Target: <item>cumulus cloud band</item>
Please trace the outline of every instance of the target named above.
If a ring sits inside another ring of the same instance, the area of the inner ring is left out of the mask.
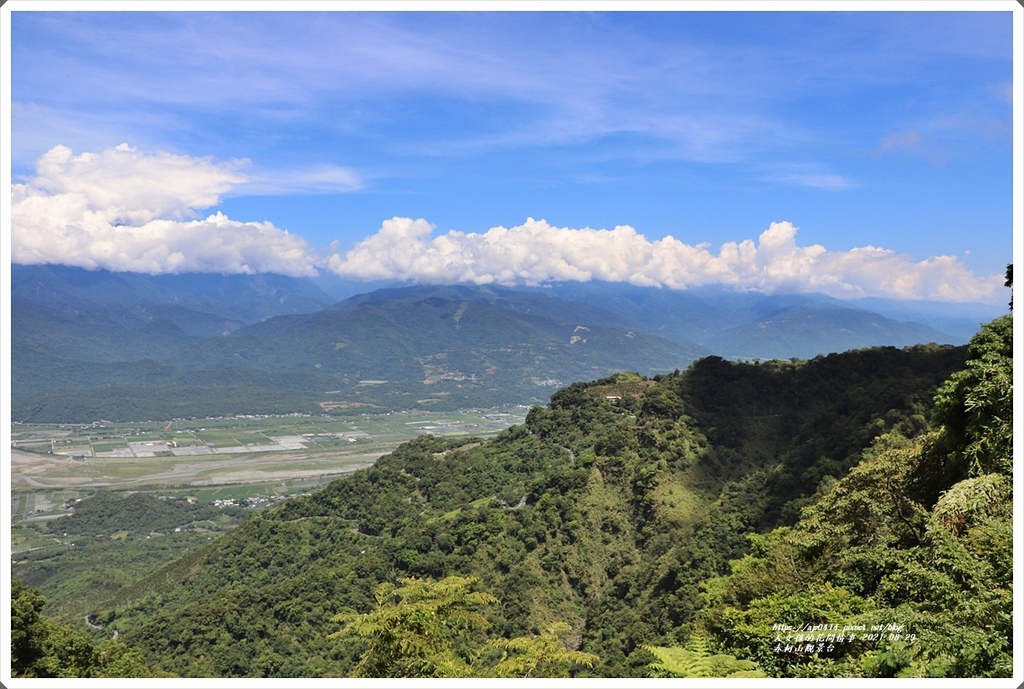
[[[596,280],[681,289],[693,286],[720,285],[771,292],[820,292],[843,299],[869,296],[952,301],[1002,301],[1003,275],[975,276],[953,255],[917,260],[874,245],[833,252],[820,245],[798,246],[796,226],[789,222],[774,222],[756,239],[724,243],[715,254],[707,244],[690,245],[670,235],[653,241],[628,225],[605,229],[556,227],[532,218],[514,228],[494,227],[482,233],[452,230],[439,235],[427,220],[393,217],[348,251],[317,257],[304,239],[266,222],[238,222],[217,211],[204,217],[197,211],[214,207],[227,191],[253,181],[241,171],[247,161],[224,161],[165,153],[142,153],[126,145],[78,155],[65,146],[54,147],[39,160],[35,177],[12,188],[12,261],[18,263],[58,263],[88,268],[153,273],[211,272],[232,273],[273,273],[312,277],[321,266],[350,279],[513,285]],[[322,168],[299,186],[360,184],[342,168]]]
[[[545,221],[531,219],[513,228],[495,227],[483,233],[465,233],[454,230],[434,236],[434,227],[425,220],[395,217],[384,222],[377,233],[360,241],[349,251],[329,256],[327,267],[342,277],[367,280],[400,279],[427,282],[495,284],[538,284],[548,281],[608,281],[679,289],[712,284],[771,292],[820,292],[841,298],[879,296],[903,299],[926,299],[956,301],[990,300],[1002,286],[1000,275],[979,278],[968,271],[954,256],[941,256],[918,261],[890,250],[869,246],[843,251],[830,251],[818,244],[803,247],[796,245],[797,228],[790,222],[774,222],[754,241],[727,242],[714,254],[706,244],[690,245],[670,236],[651,241],[628,225],[607,229],[553,227]]]
[[[28,183],[12,185],[12,260],[16,263],[57,263],[93,269],[154,273],[209,272],[238,273],[272,272],[296,276],[317,274],[305,240],[267,222],[237,222],[218,212],[201,219],[196,211],[217,205],[224,193],[249,179],[240,170],[247,161],[217,162],[211,159],[161,153],[145,154],[124,144],[95,153],[87,152],[77,155],[65,145],[52,148],[38,161],[36,175]]]

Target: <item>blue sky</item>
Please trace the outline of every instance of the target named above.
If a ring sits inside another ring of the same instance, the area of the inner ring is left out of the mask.
[[[509,283],[603,279],[681,288],[701,284],[863,296],[1005,302],[1000,275],[1012,256],[1012,2],[979,4],[1005,12],[911,12],[36,12],[15,0],[11,14],[12,256],[16,263],[58,262],[117,270],[314,273],[335,272],[346,278]]]

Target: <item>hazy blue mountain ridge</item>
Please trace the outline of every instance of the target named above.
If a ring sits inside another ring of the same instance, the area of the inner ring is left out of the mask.
[[[977,304],[955,305],[905,303],[878,299],[872,301],[848,302],[819,294],[767,294],[716,287],[699,287],[686,290],[674,290],[595,282],[591,283],[567,283],[550,287],[551,292],[565,299],[592,304],[634,319],[640,327],[664,337],[690,341],[708,348],[723,356],[741,358],[804,358],[868,346],[903,346],[918,343],[964,344],[976,332],[981,323],[1001,313],[1001,307]],[[890,316],[862,307],[861,303],[872,303]],[[924,322],[911,322],[907,314],[918,314]],[[940,329],[937,325],[949,325],[951,332]],[[948,307],[949,316],[943,316],[943,306]]]
[[[937,302],[933,301],[902,301],[874,298],[863,298],[847,302],[852,306],[876,313],[898,321],[919,323],[949,334],[958,339],[954,343],[958,344],[967,343],[980,328],[980,326],[1005,313],[1005,304],[1001,302],[994,304]]]
[[[708,347],[726,356],[746,358],[809,358],[822,354],[880,345],[901,347],[932,342],[947,344],[960,343],[956,337],[924,325],[896,321],[872,312],[811,302],[780,309],[753,322],[728,329],[703,341]]]
[[[277,411],[292,403],[313,411],[330,396],[374,409],[410,408],[425,404],[435,409],[507,403],[542,404],[556,387],[631,370],[647,376],[683,368],[709,353],[729,358],[801,358],[872,346],[905,346],[918,343],[958,344],[967,339],[919,323],[903,322],[823,295],[767,295],[715,287],[681,291],[596,282],[525,288],[465,285],[397,285],[355,295],[338,302],[309,280],[272,275],[144,275],[52,266],[14,266],[12,272],[12,402],[18,419],[74,414],[75,404],[88,399],[91,413],[126,414],[124,399],[143,399],[155,389],[168,400],[145,405],[149,414],[185,409],[184,399],[211,390],[202,408],[215,408],[218,395],[229,408],[256,412],[262,403]],[[951,306],[947,322],[963,329],[973,318],[984,320],[983,307]],[[940,304],[908,305],[904,308],[942,322]],[[899,304],[877,303],[898,317]],[[244,390],[249,400],[227,398]]]
[[[87,311],[112,313],[125,322],[168,320],[197,335],[223,334],[215,325],[222,322],[237,325],[257,322],[272,316],[289,313],[307,313],[330,305],[334,300],[308,280],[272,274],[232,275],[193,273],[178,275],[152,275],[93,270],[57,265],[12,265],[12,303],[29,304],[71,314]]]

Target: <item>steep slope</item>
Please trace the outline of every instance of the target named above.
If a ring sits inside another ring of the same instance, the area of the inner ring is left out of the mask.
[[[1013,673],[1014,643],[1013,540],[1013,320],[1008,314],[987,324],[972,341],[966,366],[952,375],[937,393],[933,429],[912,437],[897,430],[879,437],[853,470],[821,491],[794,526],[777,529],[754,540],[751,554],[731,564],[728,575],[708,582],[698,625],[711,634],[720,650],[754,661],[773,677],[1010,677]],[[780,633],[779,624],[796,622],[826,630],[812,645],[795,643],[798,634]]]
[[[219,541],[125,590],[96,617],[160,667],[188,676],[336,676],[348,672],[361,648],[327,639],[333,615],[346,609],[371,610],[373,585],[403,577],[474,576],[503,602],[490,618],[496,632],[511,638],[558,619],[572,625],[576,647],[601,657],[597,676],[641,676],[647,672],[642,643],[681,643],[700,606],[698,583],[721,573],[747,550],[746,533],[783,524],[823,481],[844,476],[860,451],[885,431],[921,429],[935,385],[963,363],[963,348],[921,347],[905,350],[881,349],[837,355],[799,364],[743,364],[714,359],[654,380],[628,373],[567,387],[492,442],[423,438],[404,445],[368,470],[253,517]]]

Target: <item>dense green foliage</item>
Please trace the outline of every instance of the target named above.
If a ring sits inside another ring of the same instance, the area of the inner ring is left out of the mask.
[[[766,677],[764,673],[758,669],[757,664],[749,660],[742,660],[730,655],[710,652],[708,637],[702,633],[694,633],[686,647],[673,646],[669,647],[643,646],[656,660],[648,665],[655,677],[673,677],[696,678],[719,677],[735,678],[746,677]]]
[[[910,503],[948,489],[933,474],[923,477],[900,464],[918,444],[929,442],[928,417],[936,388],[964,365],[964,348],[932,347],[868,349],[801,362],[734,363],[705,358],[687,370],[651,379],[631,373],[569,386],[529,413],[525,422],[486,442],[423,437],[403,445],[369,469],[246,519],[236,530],[122,590],[94,610],[95,618],[154,664],[184,676],[341,676],[355,672],[366,650],[365,641],[330,636],[382,607],[373,592],[407,578],[440,581],[452,576],[476,579],[475,591],[501,600],[477,609],[491,638],[560,644],[562,651],[594,654],[596,664],[538,668],[537,673],[568,672],[577,676],[649,676],[653,648],[677,648],[723,661],[733,671],[748,671],[750,664],[729,665],[725,658],[754,662],[767,674],[788,672],[775,655],[757,658],[739,635],[784,610],[824,610],[836,621],[874,611],[850,582],[859,576],[868,587],[891,571],[870,548],[886,542],[902,549],[907,538],[925,528]],[[844,560],[822,556],[835,580],[750,611],[739,606],[762,596],[759,588],[739,597],[723,577],[748,555],[767,564],[747,566],[749,587],[805,582],[799,569],[786,580],[786,557],[764,557],[765,549],[798,547],[781,529],[794,529],[841,485],[863,497],[843,508],[818,507],[843,534],[843,513],[867,529],[871,510],[883,510],[878,533],[865,541],[866,552],[849,549],[850,573],[840,574]],[[972,535],[1000,573],[998,551],[1007,535],[985,520]],[[987,479],[952,493],[1002,495],[1006,485]],[[480,627],[455,644],[461,652],[487,644]],[[957,503],[951,496],[941,511],[943,523],[958,523]],[[991,615],[1000,594],[978,611]],[[963,670],[982,672],[982,656]]]
[[[77,502],[73,513],[55,520],[48,526],[51,531],[73,530],[75,534],[86,536],[106,535],[122,532],[129,534],[141,535],[191,527],[198,522],[220,519],[225,514],[240,519],[245,513],[245,509],[237,506],[216,507],[208,503],[202,504],[182,498],[160,498],[147,493],[131,493],[123,496],[109,491],[99,491],[94,496]]]
[[[41,677],[98,678],[171,676],[147,664],[139,650],[130,648],[120,641],[112,639],[97,644],[87,635],[69,626],[54,623],[40,613],[46,601],[36,589],[24,586],[20,580],[13,580],[11,591],[11,677],[37,678]]]
[[[734,563],[728,576],[705,582],[700,622],[724,650],[755,661],[774,676],[1005,677],[1012,675],[1012,394],[1012,319],[1007,315],[986,325],[972,342],[966,367],[952,376],[938,391],[934,428],[911,439],[896,430],[879,437],[856,466],[803,511],[799,523],[751,538],[752,552]],[[814,634],[804,634],[808,625],[837,625]]]
[[[414,578],[404,578],[399,586],[386,582],[375,587],[376,608],[368,613],[346,612],[335,616],[331,621],[344,624],[342,629],[331,634],[330,638],[356,637],[367,644],[351,674],[360,677],[528,677],[536,673],[543,676],[556,676],[559,666],[566,664],[593,666],[597,656],[566,649],[561,639],[571,630],[563,623],[551,623],[541,633],[512,639],[488,638],[486,633],[491,624],[479,609],[499,603],[497,598],[485,592],[471,590],[476,579],[450,576],[436,582]]]

